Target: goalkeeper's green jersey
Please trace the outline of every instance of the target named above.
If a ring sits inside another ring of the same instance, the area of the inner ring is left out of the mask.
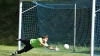
[[[36,39],[31,39],[30,42],[31,46],[35,48],[37,47],[41,47],[43,46],[39,43],[44,41],[42,41],[42,38],[38,38]],[[46,43],[45,43],[46,45],[48,44]]]

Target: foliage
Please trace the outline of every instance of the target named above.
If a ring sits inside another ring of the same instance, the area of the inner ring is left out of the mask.
[[[2,44],[12,45],[12,41],[13,43],[14,44],[15,44],[13,40],[14,39],[17,37],[18,33],[18,20],[19,8],[18,10],[19,6],[19,1],[17,0],[0,0],[0,8],[1,6],[0,13],[0,42],[1,40],[0,44]],[[7,42],[8,41],[10,42]],[[8,43],[9,43],[10,44],[8,44]]]

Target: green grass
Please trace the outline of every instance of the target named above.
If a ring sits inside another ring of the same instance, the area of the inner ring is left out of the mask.
[[[47,49],[43,48],[35,48],[31,50],[28,52],[18,55],[15,56],[90,56],[89,50],[91,50],[87,47],[83,48],[84,47],[77,47],[76,49],[76,53],[73,53],[72,48],[71,46],[70,49],[66,50],[63,48],[60,49],[60,51],[51,51]],[[17,50],[17,47],[15,46],[2,46],[1,44],[0,49],[0,56],[11,56],[11,53]],[[57,47],[62,47],[60,45]]]

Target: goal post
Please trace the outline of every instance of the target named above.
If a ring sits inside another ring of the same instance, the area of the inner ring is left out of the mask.
[[[92,27],[91,40],[91,56],[100,56],[100,23],[99,25],[100,21],[100,0],[93,0],[92,6],[93,4],[92,9]]]
[[[74,48],[73,52],[76,52],[76,8],[77,10],[76,5],[75,3],[74,8]]]
[[[95,12],[96,0],[93,0],[92,7],[92,22],[91,35],[91,56],[94,56],[94,33],[95,21]]]
[[[95,8],[96,0],[93,0],[92,7],[92,22],[91,35],[91,56],[94,56],[94,33],[95,21]]]
[[[21,29],[22,23],[21,25],[22,21],[22,2],[20,0],[19,5],[19,31],[18,35],[19,33],[18,39],[21,39]],[[22,42],[18,41],[18,50],[22,49],[21,48],[21,43]]]

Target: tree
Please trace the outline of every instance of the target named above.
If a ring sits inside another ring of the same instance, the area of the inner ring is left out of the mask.
[[[12,40],[15,39],[17,37],[18,29],[18,22],[19,8],[19,1],[17,0],[0,0],[0,8],[1,6],[0,11],[0,42],[1,40],[0,44],[5,44],[9,45],[14,44],[11,42],[15,42]],[[7,41],[8,41],[8,42],[7,43]]]

